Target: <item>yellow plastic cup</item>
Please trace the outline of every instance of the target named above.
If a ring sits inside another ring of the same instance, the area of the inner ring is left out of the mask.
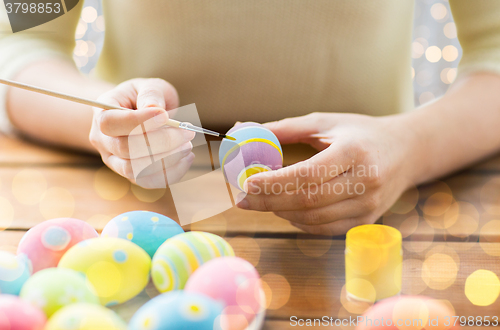
[[[348,299],[369,302],[373,302],[399,294],[401,290],[402,278],[402,261],[403,257],[402,244],[402,235],[397,229],[388,226],[375,224],[357,226],[351,229],[347,232],[346,239],[345,262],[346,274],[346,290]]]

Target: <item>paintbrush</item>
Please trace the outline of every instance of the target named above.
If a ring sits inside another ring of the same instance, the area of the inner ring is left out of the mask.
[[[86,105],[106,110],[116,109],[125,110],[133,110],[122,107],[108,105],[92,100],[57,92],[34,86],[0,78],[0,83],[14,87],[50,96]],[[181,122],[171,119],[169,119],[166,125],[172,127],[179,128],[199,133],[225,138],[231,140],[236,140],[233,137],[190,124],[186,122]]]

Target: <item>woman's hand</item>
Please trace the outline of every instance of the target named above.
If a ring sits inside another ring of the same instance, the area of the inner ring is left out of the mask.
[[[297,143],[307,143],[321,151],[310,159],[276,171],[260,173],[252,176],[244,183],[248,195],[237,205],[242,208],[263,211],[272,211],[278,216],[290,221],[293,225],[305,231],[316,234],[331,235],[343,234],[352,227],[375,222],[397,199],[401,194],[413,184],[413,176],[412,147],[414,138],[410,129],[399,121],[399,116],[373,117],[363,115],[347,114],[314,113],[301,117],[291,118],[265,124],[266,127],[273,131],[282,144]]]
[[[174,87],[162,79],[132,79],[121,84],[99,97],[98,101],[105,104],[114,105],[136,110],[105,110],[94,108],[93,121],[89,138],[93,146],[99,151],[105,164],[114,171],[135,183],[147,188],[160,188],[165,187],[166,177],[172,180],[183,176],[193,161],[194,156],[191,152],[192,146],[190,141],[194,138],[195,133],[181,129],[164,126],[171,115],[171,110],[178,107],[178,96]],[[151,166],[154,159],[155,165]],[[157,161],[163,159],[162,163]]]

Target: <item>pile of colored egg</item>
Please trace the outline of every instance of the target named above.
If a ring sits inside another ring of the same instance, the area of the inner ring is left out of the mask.
[[[113,311],[104,307],[123,303],[133,298],[145,289],[151,277],[156,288],[163,293],[140,308],[131,320],[129,329],[212,329],[216,328],[236,330],[249,328],[262,320],[265,312],[262,290],[258,273],[252,265],[242,259],[234,257],[233,248],[221,237],[209,233],[195,232],[184,233],[183,229],[173,220],[157,213],[144,211],[133,211],[117,216],[106,225],[100,238],[92,227],[80,220],[68,218],[55,219],[44,222],[30,229],[23,237],[19,245],[17,256],[6,252],[0,252],[0,329],[45,329],[49,330],[70,329],[80,330],[97,329],[125,330],[128,326]],[[10,327],[3,326],[2,322],[8,322]],[[23,317],[27,313],[33,317]]]
[[[243,191],[243,185],[246,179],[252,175],[263,172],[276,170],[282,167],[283,161],[283,154],[281,146],[276,136],[269,130],[259,123],[247,122],[234,127],[226,133],[237,140],[236,141],[226,140],[222,140],[219,150],[219,160],[221,167],[228,182]]]

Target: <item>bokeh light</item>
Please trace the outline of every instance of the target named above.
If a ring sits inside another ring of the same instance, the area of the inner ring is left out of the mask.
[[[265,293],[266,297],[267,309],[274,310],[280,309],[282,307],[289,301],[291,290],[290,284],[284,276],[278,274],[274,274],[270,273],[263,276],[262,279],[263,289]]]
[[[43,174],[40,171],[32,169],[24,169],[15,174],[12,183],[12,192],[14,196],[21,204],[28,205],[35,205],[39,203],[42,196],[47,189],[47,181]]]
[[[135,197],[139,200],[143,202],[151,203],[155,202],[165,195],[166,189],[146,189],[141,187],[134,184],[131,185],[131,190]]]
[[[500,178],[496,177],[490,180],[482,187],[480,195],[481,206],[482,205],[486,212],[493,215],[500,215]]]
[[[436,290],[444,290],[451,286],[455,282],[458,271],[458,266],[451,256],[443,253],[434,253],[427,256],[422,266],[422,278],[429,288]]]
[[[456,26],[454,22],[449,22],[444,26],[443,31],[444,34],[447,38],[452,39],[457,38],[457,33]]]
[[[465,294],[471,303],[477,306],[488,306],[494,303],[498,297],[500,293],[500,282],[496,274],[489,270],[479,269],[470,274],[466,280],[465,285]]]
[[[492,220],[483,225],[480,231],[480,237],[479,235],[480,245],[484,252],[489,255],[499,257],[500,255],[500,239],[500,220]]]
[[[438,21],[446,18],[448,11],[446,7],[441,3],[435,3],[431,8],[431,14],[434,19],[438,20]]]
[[[94,7],[90,6],[86,6],[88,7],[83,8],[81,15],[82,20],[87,23],[91,23],[95,21],[97,19],[98,15],[97,11]]]
[[[418,202],[419,197],[419,193],[418,189],[414,186],[403,193],[395,203],[391,206],[390,211],[397,214],[406,214],[411,211],[415,208]]]
[[[451,62],[455,61],[458,57],[459,53],[458,54],[458,50],[455,46],[451,45],[448,45],[443,48],[442,53],[443,59],[446,61]]]
[[[41,214],[46,220],[55,218],[64,217],[72,217],[74,212],[75,206],[75,200],[71,192],[64,188],[58,187],[50,187],[42,196],[39,205],[39,209]]]
[[[126,179],[115,173],[105,166],[104,166],[97,170],[94,177],[94,188],[97,194],[102,198],[106,200],[118,200],[125,196],[128,192],[130,188],[130,182]]]
[[[369,302],[352,299],[353,298],[349,299],[347,294],[346,285],[343,285],[340,295],[340,301],[342,305],[349,313],[356,314],[362,314],[367,310],[374,304],[370,302]]]
[[[329,251],[332,244],[332,239],[324,239],[312,238],[308,235],[302,234],[300,232],[297,236],[296,243],[298,247],[304,255],[311,257],[320,257]]]
[[[441,59],[442,55],[441,49],[437,46],[431,46],[426,49],[425,54],[427,60],[432,63],[436,63],[437,62]]]

